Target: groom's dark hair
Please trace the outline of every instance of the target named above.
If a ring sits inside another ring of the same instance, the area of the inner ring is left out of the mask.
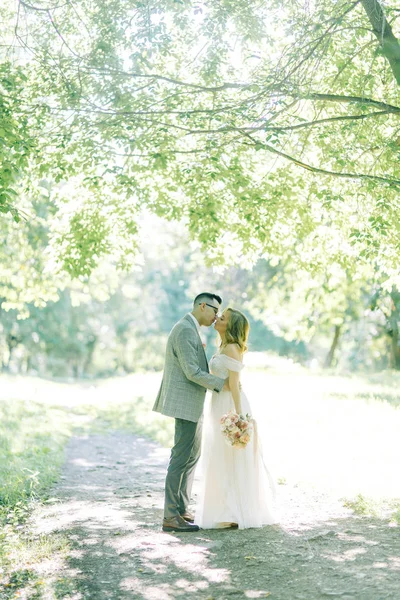
[[[220,304],[222,304],[222,298],[219,296],[215,294],[207,292],[200,293],[202,294],[197,295],[195,299],[194,300],[194,305],[203,303],[204,302],[215,299]]]

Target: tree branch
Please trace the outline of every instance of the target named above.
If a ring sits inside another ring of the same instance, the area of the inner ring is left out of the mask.
[[[386,183],[393,184],[400,187],[400,180],[387,177],[383,177],[365,174],[347,173],[336,172],[318,168],[298,160],[296,158],[286,154],[267,144],[255,140],[248,134],[245,131],[243,134],[252,141],[253,144],[263,148],[268,151],[282,157],[307,170],[316,173],[350,179],[358,179],[376,181],[382,183]]]
[[[30,4],[29,4],[23,0],[19,0],[19,4],[23,6],[27,9],[29,9],[38,12],[44,12],[48,13],[50,9],[51,10],[57,9],[67,5],[69,3],[67,2],[66,2],[62,4],[49,7],[45,8],[37,7]]]
[[[290,52],[289,58],[285,65],[277,65],[280,71],[284,72],[286,68],[289,68],[289,72],[285,74],[284,78],[279,80],[277,84],[280,86],[292,76],[296,72],[300,69],[303,64],[307,63],[308,59],[314,55],[318,47],[325,41],[327,37],[333,35],[335,32],[335,28],[342,19],[356,7],[361,0],[355,0],[344,12],[335,18],[328,19],[329,26],[320,36],[311,42],[307,42],[306,46],[300,46],[299,52],[304,49],[304,47],[311,45],[311,47],[306,54],[306,55],[301,58],[300,62],[291,67],[291,63],[293,62],[293,56]]]
[[[352,103],[360,103],[366,105],[370,105],[387,111],[393,113],[400,113],[400,107],[396,106],[369,98],[363,97],[327,94],[311,93],[313,94],[301,95],[299,93],[299,99],[322,100],[333,102]],[[292,94],[294,98],[297,95]]]
[[[156,74],[148,74],[122,71],[117,69],[111,69],[111,71],[124,75],[137,78],[153,79],[159,81],[164,81],[175,85],[187,87],[201,91],[210,92],[215,92],[233,89],[245,89],[251,87],[252,84],[246,83],[230,83],[224,82],[222,85],[209,87],[191,83],[179,80]],[[101,70],[96,68],[96,71]]]
[[[328,118],[311,121],[289,126],[285,126],[281,127],[277,126],[273,127],[266,127],[265,130],[284,131],[288,130],[289,131],[307,127],[310,127],[324,123],[332,123],[330,122],[349,120],[353,121],[358,120],[362,120],[367,118],[374,117],[387,114],[392,114],[392,111],[379,111],[377,112],[370,113],[359,115],[351,115],[335,117]]]

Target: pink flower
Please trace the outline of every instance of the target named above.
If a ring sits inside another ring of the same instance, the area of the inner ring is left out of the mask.
[[[235,411],[231,410],[220,418],[221,431],[226,441],[231,447],[240,448],[245,448],[251,438],[251,434],[253,429],[250,415],[246,413],[246,416],[238,415]]]

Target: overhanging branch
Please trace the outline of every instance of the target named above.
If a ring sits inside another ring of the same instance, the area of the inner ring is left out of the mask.
[[[395,185],[400,187],[400,180],[394,178],[377,176],[373,175],[352,173],[347,173],[331,171],[312,166],[299,160],[294,157],[280,151],[270,145],[254,139],[248,134],[244,132],[244,135],[251,140],[253,144],[279,156],[280,156],[302,168],[314,173],[350,179],[357,179],[374,181]]]
[[[292,131],[298,129],[310,127],[321,124],[327,123],[331,123],[339,121],[351,121],[362,120],[379,116],[392,113],[392,111],[385,110],[387,111],[380,111],[368,113],[360,115],[349,115],[343,116],[333,117],[300,123],[299,124],[280,127],[279,126],[271,127],[266,127],[266,130],[281,131]]]
[[[343,95],[327,94],[314,93],[310,94],[304,95],[299,94],[298,97],[303,99],[318,100],[322,100],[331,102],[348,103],[356,103],[366,105],[370,105],[387,111],[393,113],[400,113],[400,107],[396,106],[380,101],[375,100],[370,98],[355,96],[347,96]],[[294,98],[297,94],[292,94]]]

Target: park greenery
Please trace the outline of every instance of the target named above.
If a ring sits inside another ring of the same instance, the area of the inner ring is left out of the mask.
[[[351,269],[360,258],[377,260],[393,283],[397,275],[391,271],[397,248],[398,134],[398,80],[397,2],[383,8],[377,0],[330,2],[206,2],[171,1],[146,3],[101,2],[32,3],[20,1],[16,12],[13,2],[2,9],[6,30],[2,76],[3,98],[3,139],[14,151],[6,159],[2,177],[4,208],[19,218],[20,195],[44,194],[52,197],[63,223],[53,232],[61,266],[73,275],[91,272],[97,257],[112,252],[121,263],[127,262],[135,235],[137,214],[143,206],[167,218],[186,217],[191,233],[217,261],[238,255],[280,257],[297,252],[299,261],[309,262],[310,246],[317,256],[320,241],[329,247],[330,258]]]
[[[226,299],[240,303],[260,326],[254,328],[254,350],[270,349],[309,361],[315,354],[321,364],[335,365],[342,338],[357,338],[358,351],[347,345],[344,366],[400,367],[398,336],[399,308],[399,105],[400,60],[397,36],[400,6],[396,0],[383,4],[375,0],[263,2],[163,0],[155,2],[20,1],[3,3],[0,9],[3,26],[0,54],[0,153],[1,265],[0,282],[3,368],[10,368],[17,354],[21,354],[13,369],[64,374],[56,362],[65,356],[70,373],[128,371],[141,364],[144,343],[158,367],[160,346],[175,317],[188,308],[189,295],[217,279]],[[189,239],[178,238],[190,250],[173,266],[165,252],[158,257],[162,267],[144,262],[139,227],[144,214],[181,224]],[[115,346],[103,365],[92,366],[101,332]],[[175,293],[175,310],[168,308]],[[183,281],[178,293],[174,282]]]
[[[152,413],[151,408],[160,378],[160,373],[135,374],[122,378],[104,379],[91,386],[91,395],[85,382],[67,383],[29,377],[17,378],[1,374],[0,399],[0,584],[4,584],[4,597],[11,600],[27,590],[38,598],[47,597],[55,588],[54,597],[70,597],[57,592],[66,574],[64,570],[55,578],[39,565],[47,565],[56,559],[60,561],[72,552],[73,539],[62,528],[57,532],[36,531],[32,524],[32,511],[42,505],[56,505],[60,500],[52,488],[64,458],[63,446],[71,436],[105,435],[111,431],[123,431],[148,436],[164,445],[171,445],[173,438],[173,420]],[[266,447],[275,449],[268,454],[280,486],[295,486],[305,489],[309,486],[327,487],[349,508],[360,517],[375,517],[390,527],[400,522],[400,505],[398,497],[398,480],[393,476],[398,466],[399,373],[340,377],[329,374],[311,374],[308,370],[299,368],[291,374],[261,370],[251,370],[245,388],[255,400],[259,418],[268,425],[269,432]]]
[[[164,445],[172,442],[172,426],[150,412],[160,372],[168,331],[191,306],[192,297],[204,290],[220,292],[227,304],[242,309],[251,321],[249,364],[254,394],[268,389],[281,481],[322,481],[342,465],[344,478],[370,482],[372,464],[387,485],[396,469],[399,373],[373,371],[400,368],[399,192],[400,188],[400,0],[258,0],[129,0],[4,0],[0,6],[0,369],[0,502],[0,567],[13,573],[7,599],[33,575],[20,567],[69,549],[64,536],[33,538],[24,528],[35,502],[50,501],[49,490],[59,475],[65,443],[75,433],[102,433],[116,428],[147,434]],[[359,514],[370,514],[376,509],[361,484],[345,502]],[[215,333],[204,331],[209,357],[215,350]],[[318,371],[323,368],[360,372],[357,376]],[[399,503],[391,507],[391,519],[399,522]],[[268,373],[251,371],[255,364],[270,366]],[[316,447],[322,460],[314,473]],[[270,365],[282,365],[285,374],[274,372]],[[66,384],[66,378],[92,380]],[[97,389],[90,404],[86,391]],[[33,581],[39,598],[41,582]],[[363,471],[355,459],[363,455]]]
[[[111,261],[104,261],[90,276],[66,281],[60,276],[58,290],[53,280],[49,280],[48,291],[54,290],[54,299],[38,304],[33,298],[13,308],[9,295],[8,309],[1,312],[0,355],[4,372],[62,377],[101,377],[126,374],[139,370],[162,370],[166,338],[174,323],[191,308],[192,299],[200,290],[209,289],[221,292],[225,304],[242,308],[248,314],[251,323],[250,350],[288,357],[304,365],[337,367],[343,370],[378,369],[396,366],[397,344],[394,334],[397,322],[393,306],[399,305],[399,300],[392,291],[393,304],[388,304],[387,299],[368,277],[353,280],[338,268],[327,273],[311,275],[289,263],[273,265],[265,259],[260,259],[253,268],[235,267],[218,268],[205,266],[199,244],[191,243],[183,226],[149,216],[141,223],[140,257],[134,269],[119,273]],[[204,332],[209,357],[216,349],[216,332],[211,328]],[[40,244],[40,236],[47,238],[43,228],[34,234],[39,239],[36,260],[40,263],[44,246]],[[22,275],[18,278],[14,276],[15,285],[23,285],[25,266],[23,258],[20,264]],[[20,224],[15,224],[15,231],[20,234]],[[15,301],[19,298],[14,287]],[[32,274],[36,265],[32,260]]]

